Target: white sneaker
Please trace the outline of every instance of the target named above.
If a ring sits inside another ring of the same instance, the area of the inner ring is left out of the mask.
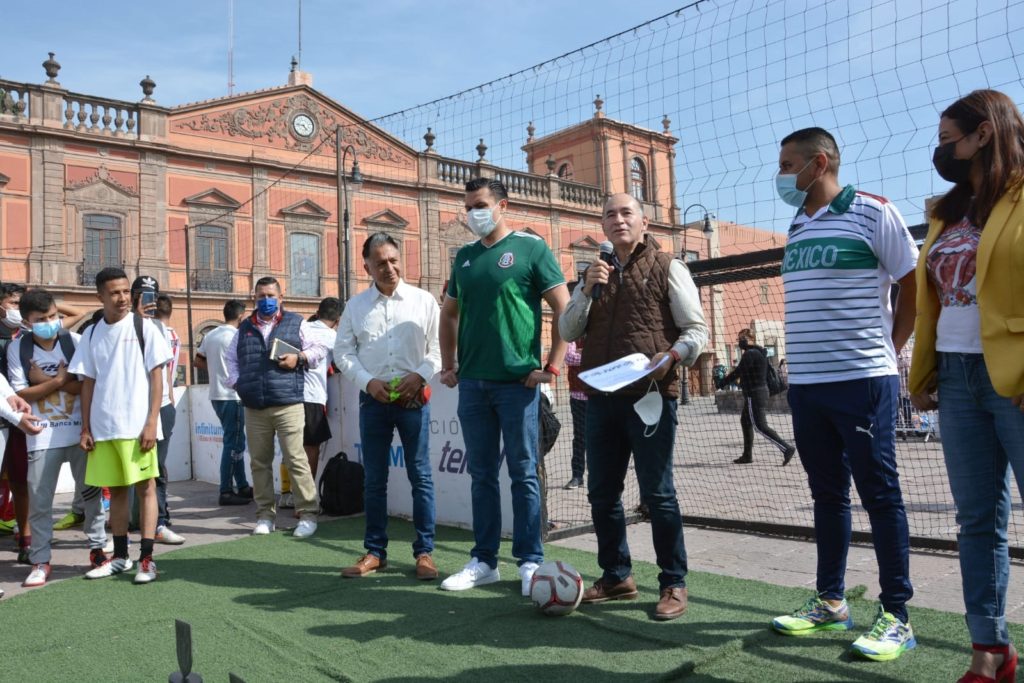
[[[108,535],[106,543],[103,549],[104,554],[109,555],[114,552],[114,541],[112,536]]]
[[[538,563],[532,562],[524,562],[518,569],[521,580],[521,585],[522,595],[526,597],[530,597],[531,584],[533,576],[539,567]]]
[[[130,559],[113,557],[109,559],[99,566],[91,570],[85,574],[85,578],[90,579],[97,579],[104,578],[127,571],[132,568],[133,563]]]
[[[36,563],[33,567],[30,573],[21,586],[26,588],[39,587],[45,585],[50,573],[50,565],[47,563]]]
[[[252,535],[269,535],[275,530],[275,526],[273,520],[261,519],[257,521],[257,522],[253,530]]]
[[[176,533],[165,525],[161,525],[157,527],[154,539],[154,542],[171,545],[179,545],[184,544],[186,539],[182,536]]]
[[[293,536],[296,538],[307,538],[313,535],[317,528],[317,522],[312,519],[300,519],[293,532]]]
[[[281,494],[278,501],[277,507],[281,509],[291,509],[295,508],[293,496],[291,492],[287,492]]]
[[[491,568],[485,563],[481,563],[475,556],[462,570],[450,576],[443,581],[440,587],[442,590],[453,591],[467,590],[475,587],[495,583],[501,579],[497,568]]]
[[[136,584],[145,584],[156,580],[158,572],[156,564],[151,557],[146,557],[139,563],[139,567],[133,582]]]

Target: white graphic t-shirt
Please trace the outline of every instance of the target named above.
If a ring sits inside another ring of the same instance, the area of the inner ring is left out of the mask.
[[[981,230],[965,217],[957,224],[948,226],[937,239],[928,253],[927,264],[928,274],[938,293],[941,305],[940,313],[937,323],[936,350],[941,352],[981,354],[980,314],[977,301],[976,276],[976,259]]]
[[[66,447],[79,443],[82,422],[80,396],[59,390],[31,404],[33,413],[41,419],[38,425],[43,429],[38,435],[26,434],[28,452]],[[9,345],[7,352],[9,377],[12,388],[17,392],[30,386],[22,366],[20,356],[22,344],[34,344],[32,360],[49,378],[57,375],[59,364],[68,365],[70,359],[64,357],[59,343],[55,340],[53,348],[49,351],[34,343],[31,334],[22,334]],[[78,343],[81,335],[71,333],[72,338]]]

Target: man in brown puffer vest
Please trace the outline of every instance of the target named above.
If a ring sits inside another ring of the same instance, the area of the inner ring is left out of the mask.
[[[598,544],[598,562],[604,575],[583,595],[584,604],[634,598],[639,594],[633,579],[621,495],[632,454],[642,499],[649,509],[661,591],[653,618],[666,621],[683,615],[687,604],[685,581],[687,565],[681,518],[672,476],[680,367],[693,365],[709,337],[696,288],[684,263],[659,250],[646,232],[648,221],[639,202],[628,194],[611,195],[604,205],[602,228],[614,251],[610,263],[600,261],[591,265],[558,322],[562,338],[572,341],[587,333],[581,367],[584,371],[638,352],[650,357],[652,367],[666,361],[648,376],[611,394],[588,388],[586,435],[589,498]],[[595,298],[594,286],[600,285],[600,295]]]

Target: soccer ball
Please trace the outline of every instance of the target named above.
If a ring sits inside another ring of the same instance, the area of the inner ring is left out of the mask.
[[[530,596],[535,606],[544,614],[550,616],[560,616],[569,614],[577,608],[583,596],[583,581],[581,576],[569,563],[558,561],[549,561],[541,565],[533,575],[530,587]]]

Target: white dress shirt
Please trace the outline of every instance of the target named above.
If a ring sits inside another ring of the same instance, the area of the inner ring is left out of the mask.
[[[350,299],[341,318],[334,350],[334,361],[346,379],[365,391],[371,380],[378,379],[386,383],[395,378],[415,372],[428,382],[440,369],[441,365],[438,335],[439,307],[432,294],[400,280],[393,294],[385,297],[374,285]]]

